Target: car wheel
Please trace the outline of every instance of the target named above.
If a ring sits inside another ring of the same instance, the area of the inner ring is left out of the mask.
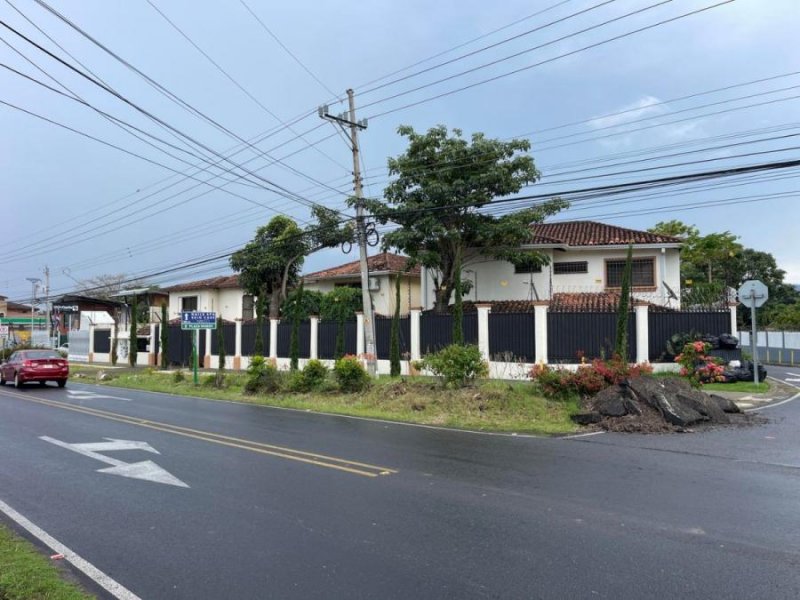
[[[46,386],[46,381],[39,381],[39,385],[42,387]]]
[[[0,372],[0,385],[5,386],[7,382],[7,381],[5,378],[5,377],[1,371]]]
[[[62,388],[66,386],[67,380],[65,379],[61,379],[57,381],[58,387]]]
[[[14,387],[18,389],[21,389],[23,385],[23,381],[20,377],[19,373],[15,373],[14,380]]]

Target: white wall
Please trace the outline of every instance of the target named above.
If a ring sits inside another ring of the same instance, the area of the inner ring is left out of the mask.
[[[384,315],[390,315],[394,313],[395,299],[395,276],[387,274],[383,274],[370,277],[378,277],[380,288],[371,292],[375,312]],[[420,283],[418,277],[403,277],[401,284],[401,314],[408,314],[410,306],[415,307],[420,305]],[[328,293],[334,289],[337,282],[342,283],[351,279],[328,279],[304,284],[304,290]]]
[[[534,300],[538,298],[544,300],[550,297],[549,271],[547,266],[543,266],[541,273],[527,273],[515,274],[514,265],[509,262],[492,260],[484,257],[473,255],[465,258],[462,270],[462,280],[469,280],[473,282],[473,289],[463,298],[468,301],[513,300]],[[433,277],[430,270],[423,268],[423,286],[422,295],[424,299],[423,309],[432,309],[435,299]],[[549,256],[551,251],[544,251]]]
[[[509,262],[489,260],[481,258],[466,260],[464,266],[463,279],[475,281],[477,276],[477,295],[475,288],[466,296],[467,300],[491,301],[536,299],[530,287],[531,276],[540,299],[549,299],[552,293],[602,292],[606,290],[605,259],[626,259],[627,249],[592,249],[587,250],[547,251],[551,258],[551,264],[542,268],[542,273],[530,274],[515,274],[513,265]],[[655,258],[655,289],[643,290],[637,295],[654,303],[666,304],[668,300],[667,293],[662,284],[664,280],[678,295],[680,290],[679,249],[668,248],[662,253],[659,247],[633,249],[633,258]],[[552,262],[587,261],[587,273],[551,275]],[[424,309],[432,308],[434,301],[433,280],[430,272],[424,270],[425,278],[423,282]],[[678,307],[679,303],[673,300],[670,306]]]
[[[242,300],[244,293],[240,288],[221,289],[175,292],[169,294],[169,319],[180,318],[181,306],[181,299],[185,297],[198,297],[197,311],[217,312],[223,318],[231,321],[241,317],[242,311]]]

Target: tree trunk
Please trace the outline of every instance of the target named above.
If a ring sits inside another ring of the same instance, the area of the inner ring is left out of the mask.
[[[455,280],[454,273],[454,265],[451,259],[456,255],[454,251],[452,256],[442,255],[441,274],[441,278],[438,285],[434,290],[435,297],[433,309],[436,314],[447,314],[450,300],[454,287]]]
[[[270,319],[277,319],[280,317],[281,297],[280,289],[274,289],[270,295],[269,308],[269,315]]]

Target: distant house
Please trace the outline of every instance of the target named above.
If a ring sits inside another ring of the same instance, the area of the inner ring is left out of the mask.
[[[547,300],[578,307],[589,307],[618,296],[621,286],[628,245],[633,246],[632,296],[653,304],[677,308],[680,304],[680,263],[679,252],[682,241],[678,238],[590,221],[531,224],[531,238],[522,248],[540,251],[549,259],[549,264],[538,267],[519,268],[509,262],[489,259],[474,252],[466,255],[462,278],[471,281],[473,287],[464,299],[474,302],[525,301]],[[423,309],[431,309],[434,303],[433,273],[424,268],[421,278]]]
[[[165,288],[163,291],[169,294],[168,314],[170,320],[180,318],[181,311],[200,311],[215,312],[224,319],[232,321],[239,318],[247,320],[255,318],[254,297],[244,292],[239,283],[239,275],[229,275],[216,277],[179,284]]]
[[[409,267],[409,258],[394,253],[384,252],[368,258],[369,286],[375,313],[389,316],[395,312],[396,282],[399,277],[401,286],[400,303],[400,313],[407,314],[410,308],[420,306],[420,270],[419,266]],[[303,276],[305,290],[314,290],[327,293],[338,287],[345,286],[361,289],[360,261],[353,261],[345,264],[308,274]]]

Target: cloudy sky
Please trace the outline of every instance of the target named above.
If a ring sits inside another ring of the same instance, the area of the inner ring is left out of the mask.
[[[325,102],[338,114],[345,89],[354,88],[359,117],[370,121],[361,138],[367,195],[380,196],[387,180],[386,158],[405,149],[396,127],[407,123],[421,131],[438,124],[499,138],[528,137],[543,179],[520,194],[554,194],[611,184],[800,159],[800,6],[796,0],[583,0],[398,2],[209,0],[65,1],[1,0],[0,163],[3,234],[0,238],[0,294],[26,301],[32,289],[26,279],[50,269],[52,294],[72,291],[78,281],[105,274],[139,275],[162,285],[228,272],[224,255],[248,242],[257,227],[279,212],[306,222],[311,202],[342,209],[351,185],[351,153],[333,125],[319,119],[316,108]],[[554,220],[591,219],[644,230],[661,220],[680,219],[707,233],[730,230],[747,246],[773,253],[791,281],[800,282],[798,168],[786,168],[580,201]],[[332,249],[307,258],[306,272],[357,258]]]

